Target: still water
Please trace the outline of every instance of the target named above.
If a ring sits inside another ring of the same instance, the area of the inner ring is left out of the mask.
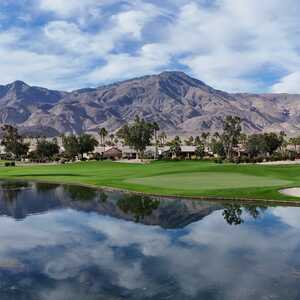
[[[38,300],[159,299],[189,300],[196,299],[300,299],[300,208],[292,207],[241,206],[233,203],[225,204],[187,200],[153,199],[147,197],[127,195],[117,192],[105,192],[81,187],[31,183],[0,182],[0,300]]]

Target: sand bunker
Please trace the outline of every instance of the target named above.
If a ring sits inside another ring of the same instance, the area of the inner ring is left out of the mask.
[[[284,195],[296,197],[300,197],[300,187],[295,187],[297,188],[290,188],[281,190],[280,193],[284,194]]]

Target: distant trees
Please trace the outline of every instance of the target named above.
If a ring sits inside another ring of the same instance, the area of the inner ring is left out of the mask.
[[[118,132],[117,135],[124,140],[125,144],[135,149],[138,153],[139,157],[143,158],[146,147],[150,145],[153,138],[155,129],[154,128],[153,123],[149,123],[142,119],[138,118],[140,117],[136,117],[134,123],[132,124],[126,125],[121,128]]]
[[[194,138],[195,137],[191,136],[186,140],[184,141],[185,143],[185,145],[189,146],[193,146],[194,144]]]
[[[212,153],[216,154],[219,158],[224,159],[226,156],[226,154],[224,146],[221,140],[219,139],[213,138],[210,145]]]
[[[209,141],[210,133],[208,132],[204,132],[201,134],[201,138],[205,148],[206,147],[207,147]]]
[[[43,139],[38,139],[35,151],[30,152],[30,157],[36,160],[43,161],[49,160],[53,160],[54,159],[56,155],[58,155],[60,151],[60,148],[58,144],[56,139],[55,139],[52,141],[46,140],[46,138],[41,138]]]
[[[259,155],[273,155],[275,151],[277,151],[283,144],[284,143],[284,139],[282,135],[274,133],[270,133],[254,134],[249,136],[246,143],[246,149],[248,154],[251,158],[255,157]]]
[[[104,146],[105,144],[105,138],[107,137],[108,133],[108,132],[105,127],[103,127],[99,129],[98,133],[100,137],[100,142],[101,146]]]
[[[242,131],[241,124],[241,120],[239,117],[235,116],[227,116],[224,121],[223,128],[223,132],[221,136],[221,138],[226,155],[227,159],[230,160],[232,159],[234,146],[237,146]]]
[[[176,136],[173,140],[168,143],[170,147],[170,151],[173,157],[179,157],[181,153],[181,140],[179,136]]]
[[[3,137],[1,143],[1,145],[5,147],[5,149],[6,153],[11,154],[14,158],[19,159],[27,155],[27,154],[29,150],[29,143],[25,143],[22,136],[18,134],[18,129],[10,125],[2,125],[1,129],[3,133]]]
[[[294,150],[296,153],[297,149],[297,145],[298,147],[300,144],[300,136],[296,136],[298,137],[293,137],[289,139],[289,144],[294,146]]]
[[[97,147],[99,143],[98,142],[94,136],[87,134],[80,134],[78,138],[79,149],[79,153],[81,157],[82,158],[84,154],[89,153],[94,151],[95,147]]]
[[[115,135],[114,134],[110,134],[109,137],[109,145],[113,146],[115,144],[115,140],[114,142],[115,138]]]
[[[205,155],[205,147],[204,143],[201,143],[196,146],[195,155],[196,153],[197,158],[202,159],[203,159],[203,158]]]
[[[98,141],[92,135],[86,134],[82,134],[78,136],[72,135],[68,136],[64,136],[62,140],[64,149],[65,149],[65,153],[69,158],[74,159],[79,156],[82,160],[84,155],[84,154],[88,153],[93,152],[96,146],[98,146]]]
[[[167,139],[167,135],[164,131],[162,132],[158,135],[158,137],[159,145],[161,146],[165,146]]]
[[[159,123],[153,122],[152,125],[154,137],[155,143],[155,159],[157,158],[158,154],[158,132],[160,129],[159,125],[157,124]]]

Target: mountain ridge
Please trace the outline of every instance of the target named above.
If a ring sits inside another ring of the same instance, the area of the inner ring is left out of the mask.
[[[20,80],[7,85],[0,85],[0,124],[8,123],[17,126],[24,134],[53,136],[66,133],[96,132],[98,127],[103,126],[113,132],[137,115],[149,121],[156,121],[164,131],[171,135],[185,135],[198,134],[204,131],[214,132],[222,129],[222,121],[226,115],[239,115],[243,121],[243,129],[248,133],[267,131],[285,131],[290,135],[300,134],[300,95],[294,94],[278,94],[266,93],[262,94],[248,93],[229,93],[215,89],[207,85],[202,81],[191,77],[183,72],[175,71],[166,71],[156,75],[148,75],[93,88],[80,89],[69,92],[50,90],[45,88],[30,86]]]

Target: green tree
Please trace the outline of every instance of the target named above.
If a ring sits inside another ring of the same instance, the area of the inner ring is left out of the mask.
[[[290,137],[289,144],[294,146],[294,151],[297,152],[297,146],[299,146],[300,144],[300,136],[298,136],[296,137],[291,138]]]
[[[89,153],[94,151],[95,147],[97,147],[99,143],[98,142],[95,137],[89,134],[81,134],[78,138],[79,149],[79,153],[82,159],[85,153]]]
[[[40,139],[38,139],[36,148],[35,152],[38,159],[45,160],[45,159],[50,160],[52,160],[55,155],[59,154],[59,150],[60,150],[56,139],[55,139],[52,141],[48,141],[44,138]]]
[[[253,134],[248,137],[246,145],[246,149],[248,154],[251,158],[257,157],[258,155],[262,155],[266,153],[267,149],[265,138],[263,134]]]
[[[179,136],[176,136],[169,144],[170,148],[170,152],[171,152],[173,156],[178,157],[180,156],[181,152],[181,140]]]
[[[24,142],[22,136],[18,134],[18,129],[10,125],[2,125],[1,129],[3,133],[3,138],[1,142],[1,145],[5,147],[6,154],[7,153],[12,155],[17,159],[19,159],[27,155],[27,154],[29,150],[29,144]]]
[[[158,137],[159,142],[160,146],[165,146],[167,138],[167,134],[165,132],[161,132]]]
[[[75,159],[79,154],[80,150],[79,149],[79,144],[77,136],[73,135],[69,135],[71,136],[63,136],[62,139],[63,148],[64,148],[66,156],[71,159]]]
[[[99,129],[98,133],[100,137],[100,142],[101,146],[104,146],[105,144],[105,138],[107,137],[108,133],[108,132],[105,127],[103,127]]]
[[[155,142],[155,160],[158,156],[158,132],[160,129],[159,125],[157,124],[159,123],[153,122],[152,124],[154,136]]]
[[[200,144],[202,144],[201,138],[198,136],[196,136],[194,140],[194,146],[196,146]]]
[[[203,132],[201,135],[201,137],[205,147],[207,147],[209,141],[210,133],[208,132]]]
[[[239,142],[244,146],[246,146],[248,137],[247,134],[243,133],[241,133],[240,136]]]
[[[224,121],[223,128],[223,133],[221,137],[222,141],[225,151],[227,159],[231,160],[233,156],[233,151],[234,147],[238,144],[242,129],[241,126],[241,120],[239,117],[235,116],[227,116]]]
[[[264,136],[266,148],[266,152],[270,154],[271,155],[281,147],[283,143],[283,139],[279,134],[279,137],[276,133],[270,132],[272,133],[265,133]]]
[[[121,128],[118,132],[118,136],[122,138],[126,144],[135,149],[138,153],[139,157],[143,158],[146,147],[150,145],[154,134],[154,131],[153,124],[147,122],[143,119],[136,117],[134,123],[130,125],[126,125]]]
[[[226,154],[224,146],[221,140],[216,140],[218,139],[213,138],[210,145],[211,151],[219,157],[223,159],[226,157]]]
[[[200,159],[204,159],[203,158],[205,155],[205,145],[202,143],[201,143],[197,145],[196,148],[195,152],[196,156]]]
[[[88,153],[93,152],[95,148],[98,144],[98,141],[92,135],[86,134],[81,134],[81,135],[77,137],[78,136],[72,135],[63,137],[63,145],[66,154],[69,158],[74,159],[79,156],[82,160],[84,155],[84,154]]]

